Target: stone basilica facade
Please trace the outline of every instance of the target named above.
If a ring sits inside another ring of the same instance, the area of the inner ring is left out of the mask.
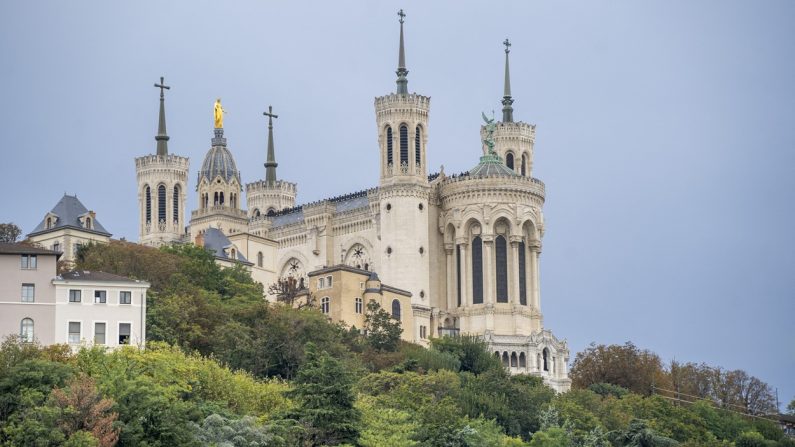
[[[412,339],[425,344],[429,336],[463,333],[482,335],[511,372],[541,375],[556,391],[568,390],[568,347],[543,326],[540,295],[539,265],[544,229],[545,184],[532,176],[535,126],[513,120],[508,60],[510,45],[506,39],[505,84],[501,122],[488,121],[481,129],[484,150],[479,162],[468,172],[448,177],[444,172],[430,173],[426,161],[430,97],[408,91],[401,15],[396,92],[375,98],[376,132],[380,151],[379,184],[371,189],[302,205],[296,205],[297,184],[277,178],[273,132],[273,115],[270,111],[265,178],[244,185],[218,119],[209,149],[199,169],[196,184],[188,184],[189,158],[168,153],[162,78],[157,145],[157,153],[136,158],[141,243],[153,246],[176,242],[192,242],[212,248],[220,262],[241,262],[251,268],[252,276],[266,286],[283,277],[292,277],[307,286],[311,273],[339,265],[376,273],[383,282],[411,293]],[[185,212],[187,187],[196,187],[199,202],[188,218]]]

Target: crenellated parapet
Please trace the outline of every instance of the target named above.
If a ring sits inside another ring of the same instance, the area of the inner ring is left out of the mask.
[[[294,207],[297,193],[297,184],[281,180],[270,182],[266,180],[260,180],[255,182],[246,184],[247,205],[249,217],[254,218],[264,215],[272,215],[282,210]]]

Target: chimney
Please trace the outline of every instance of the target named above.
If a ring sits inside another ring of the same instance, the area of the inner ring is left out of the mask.
[[[203,233],[199,233],[196,237],[194,242],[196,246],[200,247],[204,247],[204,237]]]

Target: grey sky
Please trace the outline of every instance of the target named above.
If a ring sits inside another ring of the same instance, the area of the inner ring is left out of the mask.
[[[784,404],[795,397],[795,235],[795,124],[795,3],[789,1],[429,2],[39,2],[7,1],[0,3],[0,81],[5,96],[0,114],[3,143],[1,221],[14,221],[29,233],[64,192],[75,193],[114,236],[137,240],[137,206],[133,157],[154,152],[159,91],[152,86],[163,74],[171,87],[166,100],[170,152],[191,157],[189,210],[196,207],[195,176],[212,135],[212,102],[220,95],[227,110],[225,133],[245,183],[263,177],[267,123],[261,113],[271,104],[278,115],[275,137],[279,177],[299,183],[299,203],[376,186],[378,159],[373,97],[393,91],[397,58],[397,8],[405,8],[409,90],[432,96],[427,163],[452,173],[470,169],[478,160],[480,111],[500,110],[504,38],[512,39],[511,67],[516,119],[538,124],[534,175],[547,183],[547,228],[542,259],[542,299],[546,325],[569,342],[573,354],[591,342],[620,343],[629,340],[670,360],[694,361],[746,370],[777,387]]]

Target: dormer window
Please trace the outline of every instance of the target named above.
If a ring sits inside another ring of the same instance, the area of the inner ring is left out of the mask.
[[[48,229],[52,228],[53,224],[53,220],[52,217],[47,217],[46,222],[46,228]]]
[[[90,229],[92,228],[91,225],[92,222],[90,217],[86,217],[85,220],[84,226],[86,229]]]

